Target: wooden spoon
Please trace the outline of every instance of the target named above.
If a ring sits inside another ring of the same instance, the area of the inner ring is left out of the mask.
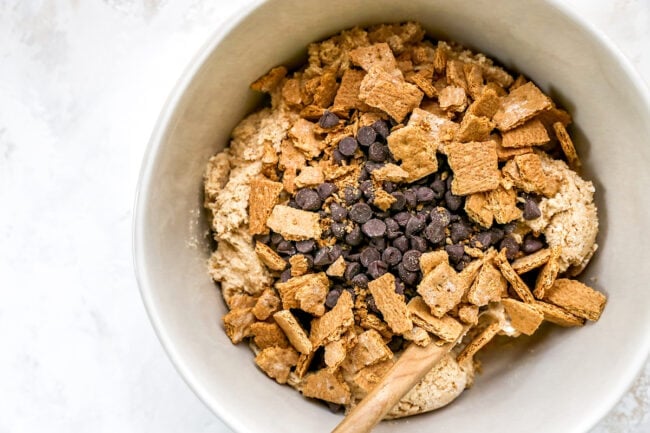
[[[368,395],[364,397],[358,405],[353,408],[331,433],[368,433],[397,403],[405,395],[458,343],[455,341],[439,346],[431,342],[427,347],[421,347],[414,344],[409,345],[394,365]],[[461,334],[460,341],[469,328],[466,326]]]

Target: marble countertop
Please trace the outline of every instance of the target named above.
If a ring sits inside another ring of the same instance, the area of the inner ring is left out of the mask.
[[[135,185],[143,151],[162,105],[185,66],[214,29],[246,1],[176,0],[103,0],[35,1],[0,0],[0,204],[0,342],[0,432],[231,432],[193,394],[174,369],[155,336],[142,305],[132,269],[131,250],[131,219]],[[565,0],[567,4],[606,33],[630,59],[647,83],[650,79],[650,3],[646,0]],[[650,361],[626,395],[591,433],[638,433],[650,431]]]

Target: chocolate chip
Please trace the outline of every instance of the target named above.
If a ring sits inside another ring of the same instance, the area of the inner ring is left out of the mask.
[[[387,138],[390,132],[390,130],[388,124],[383,120],[376,120],[371,126],[376,132],[380,136],[385,139]]]
[[[411,216],[408,221],[405,228],[405,235],[408,237],[416,234],[422,231],[426,225],[426,221],[422,218],[418,216]]]
[[[293,255],[296,254],[296,249],[292,242],[284,240],[277,245],[276,250],[279,254],[289,255]]]
[[[264,234],[262,235],[255,235],[255,237],[254,237],[256,241],[268,245],[270,242],[271,238],[270,234]]]
[[[371,180],[367,180],[360,183],[359,188],[366,199],[370,201],[374,200],[374,189]]]
[[[489,230],[489,232],[491,236],[491,243],[494,244],[498,243],[504,238],[505,234],[504,230],[501,229],[496,227],[493,227],[493,228]]]
[[[347,259],[347,260],[355,262],[359,262],[360,260],[360,253],[354,253],[352,254],[348,254]]]
[[[438,222],[431,222],[424,230],[424,237],[430,242],[435,245],[441,243],[445,240],[446,236],[445,227]]]
[[[326,182],[319,185],[318,184],[317,191],[318,195],[321,200],[324,200],[330,196],[335,192],[338,190],[338,189],[335,184],[328,182]]]
[[[387,344],[387,345],[391,351],[395,353],[401,350],[404,342],[404,338],[398,335],[394,335],[391,339]]]
[[[323,247],[316,252],[314,256],[314,265],[320,267],[327,266],[334,262],[333,261],[330,255],[330,249],[327,247]]]
[[[287,269],[281,273],[280,278],[281,282],[285,282],[289,280],[291,277],[291,272],[290,268],[288,269]]]
[[[295,198],[296,202],[301,209],[309,211],[314,211],[319,210],[322,204],[321,200],[317,192],[311,189],[302,189],[297,192]]]
[[[381,168],[386,165],[383,163],[375,162],[371,161],[367,161],[364,167],[365,170],[369,173],[371,173],[376,170]]]
[[[435,195],[434,191],[430,188],[426,187],[420,187],[416,192],[416,198],[418,202],[424,203],[428,203],[434,200],[435,196]]]
[[[362,225],[361,229],[363,233],[367,236],[372,238],[375,237],[380,237],[385,235],[386,231],[386,224],[382,221],[378,219],[373,218],[368,221]]]
[[[506,249],[506,258],[509,260],[514,260],[516,256],[519,251],[519,246],[514,237],[510,236],[505,236],[501,242],[499,246],[499,250]]]
[[[414,272],[420,270],[420,259],[422,252],[415,250],[409,250],[404,253],[402,260],[402,263],[405,269],[409,271]]]
[[[464,253],[464,249],[463,245],[459,244],[454,244],[452,245],[447,245],[445,246],[445,250],[448,254],[449,258],[452,262],[457,263],[463,258]]]
[[[416,192],[411,189],[410,189],[403,191],[407,206],[412,208],[416,206],[417,204],[417,198],[415,193]]]
[[[392,193],[395,189],[396,187],[394,183],[389,181],[384,181],[382,184],[382,188],[388,193]]]
[[[327,110],[326,109],[318,122],[320,127],[326,129],[332,128],[338,124],[339,120],[338,116],[337,116],[333,113]]]
[[[347,205],[351,205],[357,202],[361,199],[362,195],[361,191],[357,188],[351,186],[347,186],[344,190],[344,199]]]
[[[277,233],[273,233],[271,236],[271,245],[273,246],[277,246],[280,242],[284,241],[284,239],[281,235]]]
[[[342,254],[343,250],[341,246],[342,245],[337,244],[330,247],[329,251],[329,255],[332,262],[333,262],[339,258]]]
[[[345,157],[343,154],[342,155],[338,149],[335,149],[332,153],[332,157],[336,164],[341,165],[344,160],[345,162]]]
[[[369,279],[368,278],[365,274],[361,273],[359,273],[352,278],[351,283],[354,286],[359,287],[365,289],[367,288]]]
[[[524,203],[523,218],[527,220],[531,220],[539,218],[541,216],[541,212],[536,202],[532,198],[527,198]]]
[[[369,245],[377,249],[377,250],[382,251],[386,248],[387,244],[386,238],[384,237],[376,237],[370,239]]]
[[[409,240],[405,236],[401,236],[392,241],[394,242],[391,244],[398,249],[403,253],[407,251],[409,248]]]
[[[395,198],[395,203],[394,201],[391,205],[391,210],[398,211],[403,210],[406,205],[406,199],[403,193],[399,191],[395,191],[390,194]]]
[[[348,263],[344,272],[344,278],[348,281],[352,281],[353,277],[360,273],[362,271],[362,267],[361,264],[353,261]]]
[[[405,227],[412,216],[409,212],[401,212],[394,215],[393,218],[397,223],[400,227]]]
[[[330,402],[326,402],[329,410],[331,410],[329,411],[336,414],[337,413],[342,412],[345,407],[344,405],[339,404]]]
[[[441,227],[446,227],[450,224],[451,220],[451,216],[450,212],[446,209],[441,207],[437,207],[430,212],[430,216],[431,222],[443,226]]]
[[[376,139],[377,132],[373,128],[369,126],[364,126],[359,129],[356,137],[360,145],[367,147],[374,143]]]
[[[354,228],[346,235],[345,240],[346,243],[351,246],[357,246],[362,242],[363,238],[361,232],[361,230],[359,226],[354,226]]]
[[[400,294],[398,295],[403,295],[405,291],[405,285],[403,281],[400,280],[402,279],[396,278],[395,281],[395,293]]]
[[[517,225],[514,221],[503,226],[503,231],[504,229],[505,234],[509,234],[513,233],[516,229],[517,227]]]
[[[463,221],[451,224],[450,229],[450,236],[452,243],[457,243],[470,237],[471,233],[471,228],[463,222]]]
[[[522,245],[521,250],[526,254],[531,254],[543,248],[544,245],[542,241],[534,237],[526,236]]]
[[[342,206],[337,203],[333,202],[330,206],[331,215],[333,220],[337,222],[341,222],[346,218],[348,213],[346,208]]]
[[[472,246],[482,249],[486,249],[493,243],[492,236],[491,232],[488,231],[484,231],[477,234],[473,237],[471,242]]]
[[[368,221],[372,218],[373,213],[371,208],[368,204],[364,203],[355,203],[351,208],[349,214],[350,219],[358,223],[362,224]]]
[[[380,260],[377,260],[370,263],[368,267],[368,274],[374,279],[378,278],[386,273],[388,269],[388,265],[384,262]]]
[[[344,138],[339,142],[338,146],[338,150],[342,155],[347,156],[353,156],[358,148],[358,144],[357,140],[350,136]]]
[[[417,250],[423,253],[427,251],[427,243],[425,239],[419,236],[411,236],[410,241],[411,249]]]
[[[364,267],[368,267],[371,262],[381,259],[381,255],[377,249],[371,247],[367,247],[362,250],[360,257],[360,262]]]
[[[342,292],[342,288],[332,288],[327,294],[325,302],[325,306],[331,309],[335,307]]]
[[[396,221],[392,218],[388,218],[384,220],[384,221],[387,227],[386,237],[391,240],[396,238],[400,236],[402,233],[399,226]]]
[[[445,202],[447,206],[448,209],[452,211],[456,211],[460,209],[462,207],[463,203],[464,200],[462,196],[458,196],[453,194],[449,191],[447,191],[444,196],[445,198]]]
[[[335,222],[331,224],[330,229],[334,237],[339,240],[343,240],[345,238],[346,232],[346,225],[343,223]]]
[[[406,285],[413,286],[416,282],[418,278],[418,273],[410,271],[405,268],[403,263],[400,263],[397,267],[399,277]]]
[[[437,199],[439,199],[443,197],[446,190],[446,187],[445,182],[438,178],[431,183],[431,189],[434,191],[436,200]]]
[[[400,250],[395,247],[386,247],[382,253],[381,258],[383,262],[390,266],[395,266],[400,263],[402,258],[402,254]]]
[[[388,147],[378,142],[375,142],[370,145],[368,153],[368,157],[370,161],[377,162],[385,162],[388,157]]]

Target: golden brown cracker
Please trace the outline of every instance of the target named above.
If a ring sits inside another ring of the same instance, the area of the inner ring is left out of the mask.
[[[268,93],[275,89],[275,88],[282,80],[286,75],[288,71],[285,66],[278,66],[273,68],[264,75],[251,84],[250,87],[253,90],[260,92],[264,92]]]
[[[252,312],[257,319],[262,321],[267,319],[274,313],[280,310],[282,302],[280,298],[272,288],[267,288],[262,293],[257,300],[252,309]]]
[[[564,125],[560,122],[553,123],[553,128],[560,143],[562,149],[567,159],[568,164],[571,169],[575,170],[579,170],[581,166],[581,162],[578,156],[574,145]]]
[[[273,315],[274,320],[283,331],[291,344],[297,351],[303,354],[307,354],[311,352],[313,348],[312,344],[305,331],[290,310],[281,310]]]
[[[459,338],[464,329],[463,325],[449,315],[445,315],[441,317],[437,317],[431,314],[431,310],[421,297],[413,297],[408,304],[408,310],[412,318],[414,324],[430,333],[435,335],[447,342],[454,342]]]
[[[424,252],[420,257],[420,268],[424,276],[425,275],[432,271],[435,267],[444,262],[448,264],[448,253],[443,249],[440,250]]]
[[[445,152],[448,157],[448,163],[454,173],[451,188],[452,192],[457,195],[468,195],[473,193],[493,190],[499,185],[500,177],[496,152],[496,147],[495,143],[491,141],[486,142],[452,143],[445,147]]]
[[[510,284],[521,300],[528,303],[534,303],[535,298],[526,284],[510,265],[505,255],[505,248],[498,254],[497,254],[494,260],[504,277]]]
[[[266,322],[254,322],[250,328],[254,343],[258,348],[262,350],[268,347],[278,347],[285,348],[291,346],[285,334],[280,327],[276,323]]]
[[[544,315],[539,310],[536,306],[536,304],[530,304],[511,299],[502,299],[502,303],[513,327],[520,332],[527,335],[532,335],[538,328],[544,319]]]
[[[438,93],[438,101],[441,108],[446,111],[463,112],[467,107],[468,101],[466,91],[461,87],[454,86],[450,85],[442,89]]]
[[[461,142],[485,141],[489,139],[491,131],[494,129],[494,123],[489,118],[476,116],[470,113],[466,113],[462,120],[456,136],[456,141]]]
[[[387,113],[398,122],[401,122],[414,108],[418,107],[424,95],[415,85],[408,83],[402,79],[396,78],[389,73],[384,71],[381,67],[373,66],[369,71],[362,81],[360,87],[359,97],[362,101],[371,106],[379,109]]]
[[[558,306],[577,316],[593,321],[598,320],[605,306],[607,299],[605,295],[589,287],[577,280],[562,278],[555,280],[552,287],[547,290],[543,300]]]
[[[372,295],[375,303],[377,307],[382,314],[384,319],[394,333],[399,334],[409,331],[412,327],[412,323],[404,300],[404,296],[396,293],[395,288],[395,277],[390,273],[385,273],[384,275],[368,283],[368,289]]]
[[[499,109],[495,114],[493,119],[496,123],[497,127],[502,131],[507,131],[516,127],[543,111],[551,108],[552,104],[550,99],[537,87],[531,81],[517,88],[511,92],[501,100],[501,104]]]
[[[532,292],[537,299],[543,299],[547,290],[552,286],[556,279],[559,271],[559,260],[561,253],[561,246],[551,246],[548,260],[543,267],[537,277],[534,291]]]
[[[266,266],[270,269],[276,271],[281,271],[285,269],[287,265],[286,261],[280,256],[271,248],[267,245],[256,241],[255,247],[255,251],[258,257],[262,262]]]
[[[524,256],[513,261],[511,265],[514,270],[519,274],[524,274],[545,264],[548,260],[550,256],[550,249],[546,248],[537,251],[534,253]]]
[[[536,300],[535,305],[543,314],[545,320],[560,326],[565,327],[583,326],[585,322],[585,319],[574,315],[564,309],[552,304]]]
[[[468,301],[475,305],[480,306],[486,305],[490,302],[498,302],[507,291],[507,281],[497,269],[490,263],[486,261],[481,268],[474,282],[470,288],[467,297]]]
[[[255,357],[255,361],[259,368],[263,371],[270,377],[276,380],[278,383],[283,384],[287,382],[292,367],[296,365],[298,361],[298,354],[293,348],[269,347],[264,349]]]
[[[352,308],[353,304],[351,295],[348,291],[344,290],[341,294],[336,304],[333,309],[327,312],[322,316],[313,320],[311,324],[310,339],[314,347],[318,347],[338,339],[348,328],[354,324],[354,318]]]
[[[500,331],[500,325],[498,321],[491,323],[471,341],[466,345],[457,358],[457,362],[461,364],[470,359],[494,337]]]
[[[320,219],[319,214],[315,212],[310,212],[292,208],[284,205],[276,205],[266,221],[266,225],[275,232],[280,234],[287,240],[296,240],[319,239],[321,234]]]
[[[447,262],[442,262],[431,271],[423,277],[417,288],[417,292],[419,293],[430,308],[433,315],[440,318],[457,305],[460,301],[463,295],[464,291],[463,283],[454,269]]]
[[[338,377],[336,373],[332,373],[326,369],[322,369],[305,376],[299,388],[302,394],[307,397],[319,399],[332,403],[344,405],[349,404],[351,396],[349,387],[345,382]]]
[[[253,235],[267,233],[266,221],[270,215],[273,208],[278,202],[280,193],[284,187],[281,183],[271,181],[261,176],[253,178],[250,182],[249,211],[249,233]]]
[[[548,143],[550,139],[546,129],[542,123],[542,122],[536,119],[532,119],[519,126],[502,133],[502,146],[505,148],[520,148],[525,147],[540,146]]]

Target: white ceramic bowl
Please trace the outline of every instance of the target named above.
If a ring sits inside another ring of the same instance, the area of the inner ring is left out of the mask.
[[[583,278],[610,297],[600,322],[578,329],[549,328],[541,335],[488,354],[474,387],[446,409],[402,421],[382,423],[376,431],[429,432],[586,432],[624,393],[647,356],[650,339],[650,257],[648,217],[650,213],[650,105],[647,94],[629,64],[599,33],[561,7],[549,1],[491,0],[411,0],[405,3],[391,0],[270,0],[245,10],[214,35],[184,74],[160,116],[142,167],[135,219],[135,263],[143,298],[157,333],[177,369],[205,404],[237,432],[328,432],[341,419],[320,405],[308,402],[291,388],[277,385],[254,366],[252,354],[245,345],[233,346],[222,330],[221,318],[226,311],[219,292],[205,271],[209,249],[202,205],[202,174],[207,158],[226,146],[231,129],[259,100],[248,88],[249,83],[275,65],[301,58],[307,44],[351,26],[406,20],[419,20],[433,36],[454,39],[485,53],[530,77],[574,114],[573,133],[588,176],[596,183],[601,225],[598,253]]]

